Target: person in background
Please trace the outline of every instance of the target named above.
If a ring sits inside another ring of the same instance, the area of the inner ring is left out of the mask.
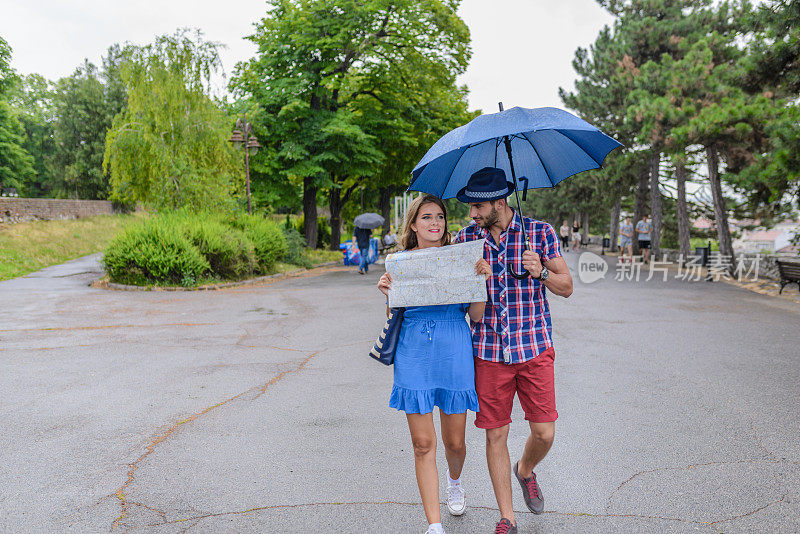
[[[573,223],[572,234],[573,232],[572,239],[572,246],[574,251],[580,251],[582,243],[582,237],[580,231],[580,225],[577,220]]]
[[[397,237],[392,226],[389,231],[389,232],[385,234],[382,238],[382,243],[384,248],[389,249],[397,244]]]
[[[638,233],[638,243],[643,255],[644,263],[649,263],[649,256],[651,245],[651,238],[650,234],[652,230],[652,223],[648,220],[648,216],[645,214],[636,226],[636,230]]]
[[[360,252],[359,274],[365,274],[368,270],[367,258],[369,251],[369,247],[372,230],[360,228],[356,227],[354,231],[354,240]]]
[[[560,234],[562,249],[567,252],[569,248],[570,236],[570,228],[567,220],[564,220],[559,232]]]
[[[632,262],[632,249],[633,227],[630,217],[626,217],[620,228],[621,241],[620,242],[620,256],[621,260],[624,260],[625,251],[627,251],[628,256]]]

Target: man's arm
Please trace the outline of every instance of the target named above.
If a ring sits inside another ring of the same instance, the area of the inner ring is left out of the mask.
[[[523,253],[522,259],[524,268],[530,272],[532,277],[537,278],[541,275],[542,270],[542,266],[546,267],[550,273],[548,278],[544,283],[545,287],[559,296],[568,297],[573,293],[573,283],[571,275],[564,259],[560,256],[554,257],[541,263],[538,253],[528,250]]]
[[[565,298],[570,296],[573,291],[573,282],[571,274],[567,265],[563,257],[556,257],[542,263],[550,273],[548,279],[543,283],[550,291]]]

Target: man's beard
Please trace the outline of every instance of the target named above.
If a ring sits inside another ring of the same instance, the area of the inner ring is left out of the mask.
[[[478,226],[482,228],[487,229],[491,227],[496,224],[499,220],[499,216],[497,211],[494,206],[491,211],[487,216],[483,218],[481,222],[478,222]]]

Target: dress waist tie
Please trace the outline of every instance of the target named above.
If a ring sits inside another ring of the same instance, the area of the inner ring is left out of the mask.
[[[432,341],[432,333],[435,328],[436,324],[435,320],[429,319],[424,321],[422,325],[421,333],[428,335],[429,342]]]

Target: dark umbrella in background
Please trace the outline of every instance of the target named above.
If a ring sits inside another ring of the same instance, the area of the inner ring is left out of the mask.
[[[383,225],[384,223],[384,219],[381,215],[374,213],[364,213],[357,216],[354,221],[354,226],[358,228],[369,229],[374,229]]]
[[[460,189],[466,186],[470,176],[479,169],[486,167],[496,167],[504,170],[516,186],[515,191],[517,206],[521,213],[520,188],[525,200],[527,189],[553,187],[561,181],[580,172],[599,168],[610,151],[622,145],[585,121],[565,111],[555,108],[541,108],[529,109],[517,107],[505,111],[500,103],[500,113],[480,115],[470,122],[446,134],[433,145],[412,172],[412,180],[408,190],[425,192],[443,199],[454,198]],[[531,274],[526,270],[518,275],[511,265],[510,272],[515,278],[523,279]],[[523,225],[523,235],[528,251],[531,244]]]

